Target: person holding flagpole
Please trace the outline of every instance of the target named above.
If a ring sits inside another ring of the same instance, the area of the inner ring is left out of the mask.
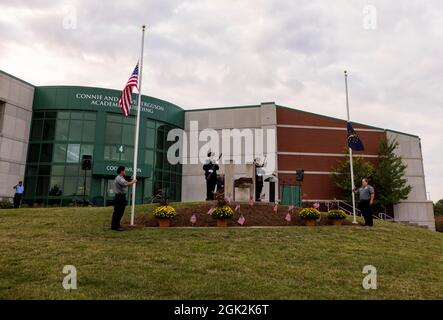
[[[124,177],[125,177],[125,166],[119,166],[117,170],[117,175],[113,183],[113,189],[115,194],[114,199],[114,209],[112,217],[111,229],[115,231],[123,231],[120,225],[120,221],[123,216],[127,202],[126,195],[128,186],[135,185],[137,181],[136,179],[132,179],[131,181],[127,181]]]
[[[359,207],[361,211],[365,221],[365,226],[372,227],[373,225],[372,207],[374,203],[375,190],[369,183],[368,178],[363,178],[361,182],[361,187],[352,191],[359,194]]]
[[[348,84],[347,80],[348,74],[346,70],[344,71],[345,83],[346,100],[347,118],[347,141],[349,152],[349,157],[350,167],[352,196],[353,216],[353,224],[357,224],[356,215],[356,210],[355,191],[354,193],[355,187],[354,177],[353,162],[353,151],[364,151],[364,146],[358,135],[353,128],[350,119],[349,99],[348,94]]]
[[[132,185],[131,214],[130,225],[133,226],[135,218],[135,206],[136,188],[138,164],[138,155],[139,133],[141,103],[142,69],[143,71],[143,57],[144,41],[145,27],[143,24],[142,28],[141,49],[139,61],[121,93],[118,103],[122,110],[122,112],[125,117],[129,116],[132,102],[132,97],[133,89],[137,87],[138,97],[136,123],[134,142],[134,151],[133,176],[131,181],[125,184],[117,175],[116,180],[121,181],[123,188]],[[116,225],[113,217],[113,230]],[[117,217],[121,214],[119,210],[116,215]],[[120,185],[117,181],[114,185]],[[125,206],[126,204],[126,195],[125,198]],[[121,172],[117,174],[121,176]]]

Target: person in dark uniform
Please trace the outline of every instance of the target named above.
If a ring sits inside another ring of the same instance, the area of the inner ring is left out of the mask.
[[[15,191],[13,202],[14,208],[18,208],[20,207],[24,191],[24,187],[22,181],[19,181],[17,185],[12,188],[16,190]]]
[[[125,176],[125,166],[119,166],[117,170],[117,175],[113,183],[113,188],[115,193],[114,200],[114,211],[112,217],[111,229],[117,231],[121,231],[123,230],[120,225],[120,221],[123,216],[127,202],[126,197],[127,187],[136,183],[137,181],[135,178],[130,181],[126,181]]]
[[[214,200],[214,193],[217,182],[217,170],[219,170],[219,167],[215,160],[211,158],[215,155],[211,152],[208,152],[207,157],[208,155],[208,158],[203,166],[203,170],[205,171],[206,187],[206,200]]]
[[[365,226],[373,227],[372,206],[374,202],[375,191],[373,187],[369,185],[367,178],[362,179],[362,184],[360,188],[353,190],[359,194],[359,207],[365,220]]]
[[[224,173],[221,173],[217,175],[217,193],[224,193],[224,185],[225,177]]]
[[[265,166],[265,162],[262,164],[259,163],[259,159],[257,157],[255,160],[254,158],[255,174],[255,183],[256,181],[255,190],[255,201],[261,201],[261,194],[264,182],[264,172],[263,167]]]

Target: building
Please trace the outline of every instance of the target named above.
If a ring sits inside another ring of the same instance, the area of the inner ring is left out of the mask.
[[[111,185],[117,165],[127,165],[131,174],[135,111],[127,118],[122,117],[118,104],[119,91],[109,89],[73,86],[33,86],[1,71],[0,105],[1,173],[8,183],[0,186],[0,197],[7,198],[12,196],[12,187],[18,180],[25,179],[25,202],[31,205],[68,205],[82,198],[84,192],[95,205],[111,205],[113,195]],[[272,102],[249,106],[186,110],[169,102],[143,95],[141,112],[138,178],[140,182],[137,189],[136,203],[150,202],[160,190],[166,190],[171,200],[192,201],[205,200],[205,184],[201,164],[196,162],[196,152],[188,143],[183,165],[171,165],[167,159],[167,150],[174,142],[167,140],[168,131],[177,128],[184,129],[187,136],[200,133],[209,128],[223,136],[222,132],[227,129],[250,130],[257,132],[274,132],[267,136],[266,149],[258,152],[254,148],[254,154],[266,154],[267,160],[278,174],[277,197],[284,201],[285,189],[295,187],[294,192],[301,192],[304,201],[324,201],[343,198],[341,192],[331,181],[331,168],[344,157],[346,134],[346,121],[277,105]],[[376,165],[378,144],[381,138],[396,139],[401,143],[397,151],[407,164],[407,179],[413,189],[408,199],[395,206],[394,211],[395,220],[420,224],[435,229],[432,202],[427,200],[420,139],[416,136],[361,124],[353,124],[365,144],[365,151],[355,153]],[[245,158],[250,155],[245,141],[240,149],[230,146],[231,157],[239,156]],[[81,168],[81,155],[93,155],[92,170],[85,173]],[[295,173],[300,167],[306,171],[301,190],[297,188]],[[245,164],[238,164],[235,175],[240,176],[245,172]],[[193,129],[192,122],[198,121],[198,129]],[[198,151],[206,141],[198,141]],[[274,148],[269,149],[270,142],[274,144]],[[225,162],[231,159],[222,158]]]
[[[14,192],[13,188],[19,181],[24,179],[25,172],[26,158],[28,147],[28,143],[34,93],[34,86],[22,80],[16,78],[6,73],[0,72],[0,182],[0,200],[11,198]]]

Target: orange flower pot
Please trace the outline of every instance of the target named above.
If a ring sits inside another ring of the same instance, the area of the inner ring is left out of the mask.
[[[305,226],[316,226],[316,220],[309,219],[305,219],[307,220],[304,220]]]
[[[161,228],[165,228],[170,227],[170,220],[168,219],[158,219],[159,227]]]
[[[335,225],[342,225],[343,221],[343,219],[332,219],[332,224]]]
[[[227,227],[228,225],[228,220],[226,219],[217,219],[216,222],[217,227]]]

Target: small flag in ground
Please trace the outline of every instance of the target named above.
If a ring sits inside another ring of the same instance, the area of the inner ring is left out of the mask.
[[[273,209],[274,212],[278,212],[278,203],[276,203]]]
[[[191,224],[194,225],[196,223],[197,219],[196,214],[192,214],[191,218],[190,219]]]
[[[291,216],[290,212],[288,212],[285,218],[285,219],[289,224],[291,221]]]
[[[139,72],[139,67],[138,62],[133,72],[127,82],[119,98],[119,99],[118,103],[122,110],[124,116],[129,116],[132,100],[132,96],[133,88],[137,88],[138,86]]]
[[[320,208],[320,204],[317,202],[316,203],[315,202],[313,206],[315,209],[319,209]]]
[[[252,206],[253,206],[254,202],[252,195],[249,200],[249,205]]]
[[[242,227],[245,222],[245,219],[243,215],[242,213],[237,222],[238,222]]]
[[[236,212],[240,209],[240,205],[238,204],[237,204],[234,210]]]
[[[264,194],[263,193],[260,197],[261,200],[264,200],[266,195]]]
[[[294,209],[294,205],[292,205],[288,207],[288,212],[292,211]]]
[[[209,215],[211,215],[214,210],[213,206],[212,208],[209,209],[207,213]]]

